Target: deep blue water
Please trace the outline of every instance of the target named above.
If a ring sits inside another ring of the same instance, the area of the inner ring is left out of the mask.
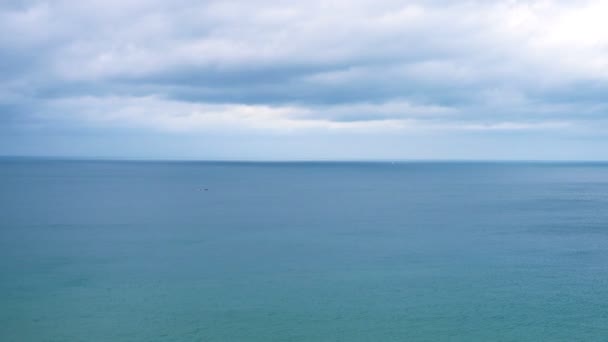
[[[608,337],[608,163],[239,163],[4,160],[0,162],[0,341],[497,341],[605,341]]]

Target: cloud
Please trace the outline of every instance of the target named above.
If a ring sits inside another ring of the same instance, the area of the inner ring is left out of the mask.
[[[200,131],[229,130],[234,132],[246,130],[271,131],[281,134],[296,130],[308,130],[313,129],[336,130],[373,131],[407,128],[406,121],[395,119],[392,113],[405,111],[416,112],[421,115],[443,111],[436,108],[417,108],[405,103],[395,103],[387,104],[382,108],[364,105],[351,105],[332,107],[332,113],[320,113],[311,108],[296,106],[276,106],[233,104],[204,104],[178,101],[151,96],[146,97],[85,97],[53,100],[48,106],[50,111],[39,116],[41,120],[76,122],[96,125],[117,126],[146,127],[159,131],[184,132]],[[374,116],[371,120],[356,117],[369,114],[370,110]],[[342,120],[336,120],[337,116],[357,116]],[[376,117],[377,112],[384,112],[387,117]]]
[[[252,131],[288,134],[294,131],[342,131],[366,133],[375,133],[420,130],[468,130],[475,131],[492,130],[533,130],[569,127],[567,122],[551,122],[523,123],[511,122],[463,123],[450,108],[431,106],[416,106],[406,102],[389,102],[376,105],[370,104],[351,104],[323,107],[247,105],[241,104],[205,104],[164,99],[156,96],[138,97],[94,97],[84,97],[52,100],[48,105],[49,112],[39,115],[39,119],[49,121],[79,122],[87,125],[112,127],[123,126],[134,128],[147,128],[162,132],[200,132],[229,131],[233,133]]]
[[[280,135],[320,131],[342,132],[457,131],[532,131],[539,132],[596,130],[603,125],[608,87],[608,27],[603,14],[608,12],[608,4],[602,1],[510,0],[453,2],[436,0],[400,1],[393,0],[317,1],[289,3],[261,0],[210,1],[200,2],[188,0],[36,1],[5,1],[0,7],[0,105],[5,129],[24,127],[77,127],[81,125],[113,129],[124,127],[155,131],[230,132],[244,135],[248,130]]]

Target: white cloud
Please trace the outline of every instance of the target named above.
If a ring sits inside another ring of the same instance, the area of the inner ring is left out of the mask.
[[[147,127],[162,131],[185,132],[199,131],[230,130],[236,132],[246,130],[258,130],[281,134],[296,130],[308,130],[313,129],[334,130],[369,131],[400,128],[404,126],[405,121],[387,120],[340,122],[311,117],[316,116],[309,108],[290,106],[275,107],[263,105],[220,104],[197,104],[163,99],[155,96],[145,97],[95,97],[73,98],[54,101],[51,106],[52,110],[43,116],[47,119],[59,119],[92,124],[102,124],[113,126]]]
[[[315,2],[280,4],[273,2],[234,1],[229,3],[213,1],[201,4],[185,2],[170,5],[133,1],[109,2],[86,2],[74,8],[73,2],[35,7],[17,15],[17,31],[29,31],[35,21],[40,27],[41,41],[59,30],[63,36],[52,59],[60,75],[84,79],[147,74],[187,66],[222,68],[260,67],[275,64],[306,64],[317,65],[343,63],[354,65],[389,62],[404,64],[422,72],[426,69],[469,74],[472,67],[482,74],[492,74],[501,70],[527,78],[534,76],[553,81],[566,77],[607,77],[608,66],[607,35],[608,27],[602,15],[608,11],[607,5],[601,1],[566,3],[559,1],[514,1],[447,3],[422,1],[405,5],[395,1]],[[76,21],[71,25],[63,23],[66,14]],[[92,29],[92,33],[82,32],[83,28]]]
[[[43,115],[45,119],[64,120],[86,124],[126,127],[149,128],[163,132],[200,132],[229,131],[235,133],[255,130],[273,134],[300,133],[317,130],[359,133],[370,133],[408,131],[492,131],[557,129],[568,127],[571,123],[555,121],[518,123],[519,122],[463,123],[448,117],[454,115],[449,108],[414,106],[405,102],[392,102],[377,104],[368,103],[330,107],[325,109],[311,109],[306,107],[227,104],[201,104],[182,102],[164,99],[154,96],[145,97],[94,97],[72,98],[53,101],[49,112]],[[385,118],[361,120],[328,120],[324,117],[358,117],[367,113],[384,113]],[[447,120],[432,120],[434,118],[447,116]]]

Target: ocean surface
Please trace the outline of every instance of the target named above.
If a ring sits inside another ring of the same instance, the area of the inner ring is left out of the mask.
[[[608,337],[608,163],[478,163],[474,162],[314,163],[132,162],[7,159],[0,161],[0,342],[86,341],[556,341],[606,341]]]

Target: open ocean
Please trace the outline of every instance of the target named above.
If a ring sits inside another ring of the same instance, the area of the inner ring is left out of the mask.
[[[501,341],[606,341],[608,337],[608,163],[504,163],[442,162],[364,163],[300,162],[289,163],[77,161],[6,159],[0,161],[0,342],[87,341]]]

